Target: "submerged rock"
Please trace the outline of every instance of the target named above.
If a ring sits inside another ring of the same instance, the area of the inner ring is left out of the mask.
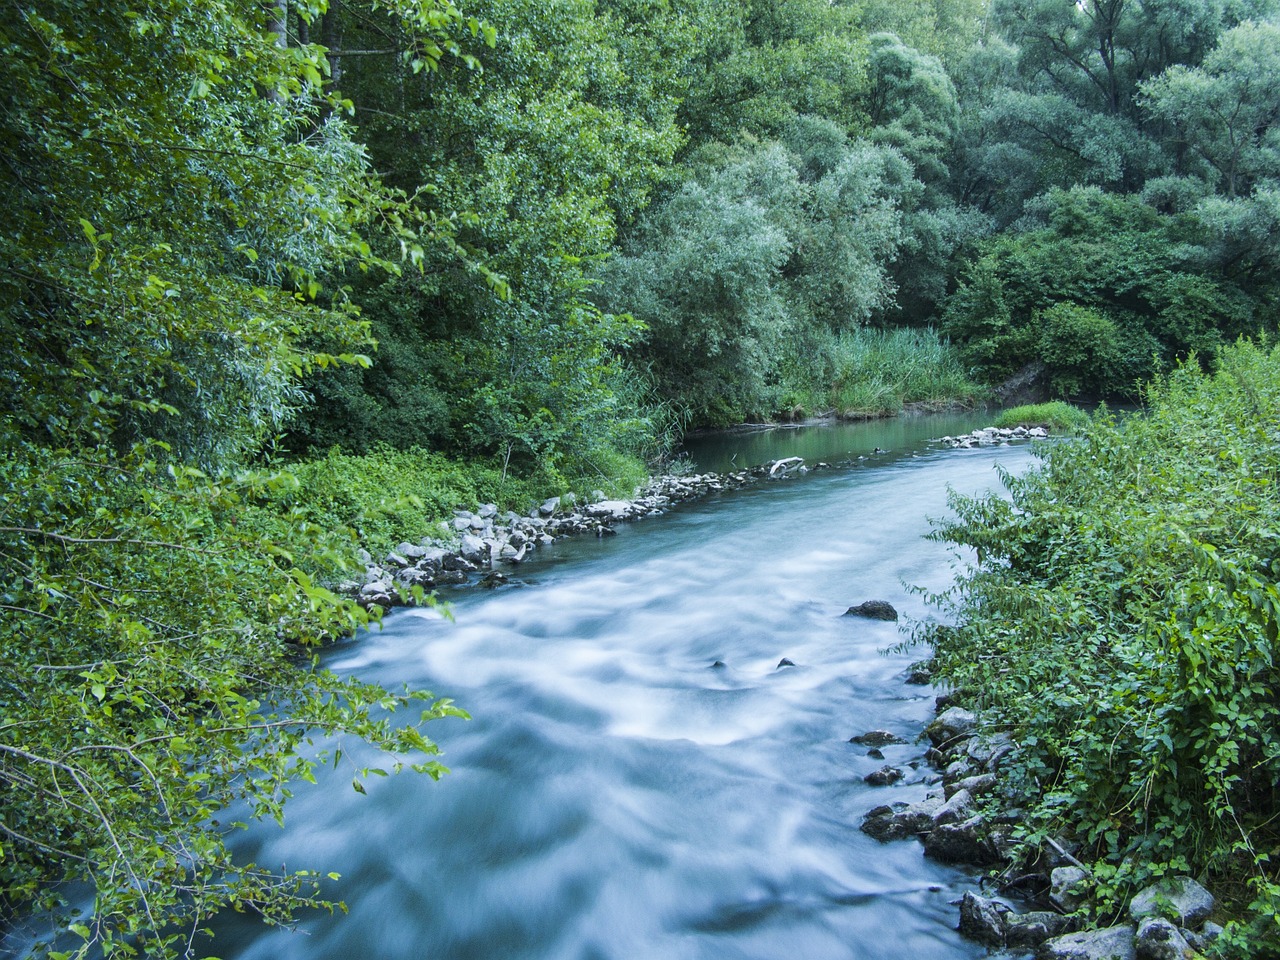
[[[855,616],[886,621],[897,621],[898,613],[894,607],[886,601],[880,600],[870,600],[857,605],[849,607],[844,616]]]
[[[864,781],[870,785],[875,786],[887,786],[897,782],[903,778],[904,773],[901,769],[886,765],[879,769],[864,777]]]
[[[906,740],[888,731],[877,729],[852,737],[849,742],[864,745],[870,747],[880,747],[888,745],[905,744]]]

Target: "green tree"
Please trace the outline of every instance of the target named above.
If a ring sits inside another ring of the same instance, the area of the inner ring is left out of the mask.
[[[231,860],[215,812],[241,798],[254,816],[278,815],[292,778],[313,776],[312,731],[324,731],[399,753],[428,774],[441,772],[418,723],[456,711],[427,699],[419,719],[392,725],[386,713],[425,698],[338,679],[309,665],[305,646],[368,622],[368,614],[315,585],[314,577],[340,568],[351,541],[308,527],[274,504],[291,479],[245,468],[302,401],[298,378],[306,371],[359,360],[368,330],[336,278],[348,267],[398,267],[399,247],[410,260],[459,257],[454,228],[443,215],[420,210],[378,182],[326,82],[323,50],[283,36],[279,7],[246,0],[196,5],[159,0],[142,9],[56,0],[38,5],[0,3],[0,141],[8,180],[0,201],[0,325],[8,346],[0,360],[0,675],[0,896],[9,922],[26,910],[48,910],[69,931],[58,947],[80,955],[186,955],[205,917],[228,905],[278,921],[319,897],[314,877]],[[470,30],[459,11],[443,0],[370,9],[413,32],[415,57],[430,68]],[[92,913],[68,917],[59,898],[73,880],[94,886]],[[365,237],[378,225],[396,256],[378,257]],[[323,4],[301,10],[305,24]]]
[[[1174,131],[1175,146],[1187,150],[1209,166],[1221,192],[1229,198],[1248,195],[1257,182],[1280,179],[1280,103],[1275,94],[1280,85],[1280,25],[1250,22],[1226,32],[1198,68],[1176,65],[1143,85],[1144,104]]]

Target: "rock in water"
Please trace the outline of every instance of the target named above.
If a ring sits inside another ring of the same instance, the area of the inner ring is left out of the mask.
[[[776,669],[780,669],[786,667],[792,667],[796,665],[793,661],[788,658],[783,657],[779,662]]]
[[[849,608],[846,612],[845,616],[858,616],[866,618],[888,621],[897,621],[898,613],[894,607],[886,601],[880,600],[870,600]]]
[[[852,737],[849,742],[864,745],[870,747],[880,747],[888,745],[903,744],[908,741],[890,732],[883,730],[872,730],[857,736]]]

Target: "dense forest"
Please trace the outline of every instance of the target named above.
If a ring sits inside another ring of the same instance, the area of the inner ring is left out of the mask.
[[[1047,397],[1138,399],[1151,378],[1213,364],[1239,339],[1273,333],[1280,276],[1280,4],[1270,0],[482,0],[218,0],[199,4],[0,0],[1,317],[0,528],[0,921],[45,912],[80,938],[75,949],[183,956],[204,919],[226,906],[278,920],[321,899],[321,879],[232,861],[215,813],[237,800],[254,816],[279,816],[292,779],[312,776],[311,731],[348,733],[433,776],[442,772],[421,722],[458,711],[420,691],[390,692],[309,668],[310,649],[377,616],[325,589],[364,543],[420,531],[450,507],[484,498],[522,509],[537,495],[636,481],[687,429],[809,414],[877,415],[913,401],[975,400],[1015,375]],[[96,892],[91,915],[66,917],[68,882],[87,881]],[[877,382],[891,357],[928,375]]]

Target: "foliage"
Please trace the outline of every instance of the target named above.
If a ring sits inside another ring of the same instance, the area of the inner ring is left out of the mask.
[[[901,196],[917,186],[904,159],[894,151],[862,142],[850,144],[831,124],[813,120],[792,126],[789,137],[796,151],[774,144],[707,153],[696,174],[673,196],[651,209],[628,236],[623,255],[602,266],[599,298],[606,309],[630,311],[646,328],[642,346],[633,354],[653,371],[660,396],[691,408],[696,423],[722,424],[769,413],[782,403],[781,368],[795,342],[860,324],[890,299],[892,287],[884,265],[899,241]]]
[[[1204,268],[1216,241],[1195,214],[1164,214],[1139,198],[1120,197],[1093,187],[1054,192],[1035,205],[1020,232],[1007,231],[981,245],[981,257],[968,265],[944,308],[944,332],[955,339],[980,374],[996,380],[1035,360],[1045,363],[1054,390],[1061,395],[1130,395],[1136,383],[1175,359],[1197,353],[1210,358],[1225,339],[1249,332],[1260,323],[1258,297],[1231,276]]]
[[[1118,425],[1109,416],[1096,417],[1081,438],[1042,449],[1043,467],[1021,478],[1005,477],[1009,497],[952,498],[957,518],[938,527],[933,535],[977,552],[953,590],[935,598],[956,623],[928,629],[940,677],[970,697],[992,725],[1009,729],[1019,746],[1008,777],[1027,814],[1021,833],[1032,842],[1046,835],[1077,840],[1097,882],[1098,911],[1117,909],[1134,888],[1167,872],[1206,874],[1248,911],[1230,942],[1235,956],[1272,955],[1280,943],[1275,817],[1280,798],[1280,722],[1274,699],[1280,602],[1275,551],[1280,529],[1280,499],[1277,495],[1280,350],[1241,343],[1223,352],[1214,376],[1185,364],[1146,390],[1147,412]]]
[[[231,861],[216,812],[241,799],[251,816],[278,816],[291,779],[311,777],[316,759],[305,738],[318,730],[400,754],[425,773],[441,773],[419,723],[457,711],[418,692],[394,694],[312,668],[304,647],[370,622],[364,612],[315,586],[315,577],[340,566],[351,542],[259,505],[292,481],[244,468],[304,401],[298,377],[340,363],[366,364],[367,329],[336,277],[345,269],[399,269],[398,259],[465,261],[453,223],[379,183],[324,80],[331,66],[319,45],[286,45],[268,6],[247,0],[195,5],[158,0],[141,9],[58,0],[37,5],[3,4],[0,73],[6,98],[0,129],[8,187],[0,198],[0,323],[8,348],[0,359],[0,608],[0,790],[0,895],[7,923],[31,908],[66,921],[61,898],[74,881],[91,885],[94,904],[56,947],[78,955],[188,955],[203,919],[226,905],[282,922],[298,907],[321,902],[314,878]],[[411,58],[428,69],[459,48],[457,36],[481,29],[445,0],[370,8],[411,35]],[[388,712],[423,701],[420,718],[390,722]],[[364,237],[376,223],[384,240],[381,256]]]
[[[931,406],[974,402],[984,395],[985,389],[968,378],[958,352],[932,329],[907,329],[881,330],[861,328],[820,337],[810,344],[784,370],[784,381],[791,391],[789,399],[810,410],[833,410],[841,417],[873,417],[898,413],[907,405]]]
[[[619,222],[634,217],[680,141],[673,117],[693,27],[664,3],[596,5],[578,0],[536,4],[523,0],[482,0],[471,9],[496,31],[492,49],[478,51],[479,71],[454,63],[429,74],[383,58],[349,58],[343,77],[372,156],[389,178],[441,216],[458,210],[458,240],[503,281],[502,296],[493,295],[484,275],[445,253],[426,257],[424,272],[356,284],[382,357],[376,369],[328,371],[310,383],[318,403],[292,429],[293,446],[315,452],[336,443],[356,452],[377,443],[426,447],[485,458],[496,455],[520,471],[580,469],[573,461],[599,459],[611,447],[646,453],[646,437],[662,432],[660,409],[624,408],[618,398],[643,395],[617,357],[637,331],[627,316],[601,313],[586,301],[587,274],[609,252]],[[376,48],[387,41],[356,17],[345,29],[348,41]],[[659,51],[671,61],[636,62]]]
[[[614,456],[598,465],[597,471],[568,478],[548,472],[519,478],[503,471],[502,462],[460,461],[418,448],[400,449],[379,447],[359,456],[331,450],[326,455],[290,464],[289,472],[295,481],[262,505],[263,518],[283,514],[322,530],[347,531],[373,554],[380,556],[403,541],[417,542],[425,536],[449,537],[438,525],[453,518],[455,509],[485,503],[524,513],[551,494],[573,491],[584,495],[598,487],[613,495],[630,496],[644,477],[644,464]]]
[[[6,426],[3,436],[5,494],[0,502],[3,626],[0,630],[0,779],[6,797],[0,828],[0,893],[7,908],[72,926],[55,947],[72,955],[189,955],[199,929],[213,912],[226,907],[259,913],[269,922],[285,922],[298,907],[325,905],[320,878],[304,869],[288,873],[232,859],[225,843],[235,824],[218,820],[226,806],[240,803],[250,816],[281,818],[291,781],[313,778],[318,763],[338,763],[343,745],[363,741],[434,777],[444,772],[419,728],[423,721],[460,712],[422,692],[393,693],[308,666],[306,647],[369,622],[366,612],[316,586],[314,576],[339,569],[352,544],[315,528],[297,511],[263,511],[263,500],[296,483],[284,474],[247,473],[211,479],[189,469],[162,469],[141,450],[122,456],[107,448],[69,450],[35,446]],[[93,909],[81,917],[64,901],[61,886],[73,880],[92,884]],[[333,749],[318,754],[309,744],[314,730],[336,737]],[[366,772],[346,761],[358,787]],[[16,939],[25,922],[8,915]],[[407,723],[390,712],[417,709]]]
[[[1082,429],[1089,421],[1089,416],[1083,409],[1061,401],[1051,401],[1046,403],[1022,405],[1003,410],[995,419],[994,425],[1003,428],[1020,426],[1046,426],[1056,431],[1074,432]]]

